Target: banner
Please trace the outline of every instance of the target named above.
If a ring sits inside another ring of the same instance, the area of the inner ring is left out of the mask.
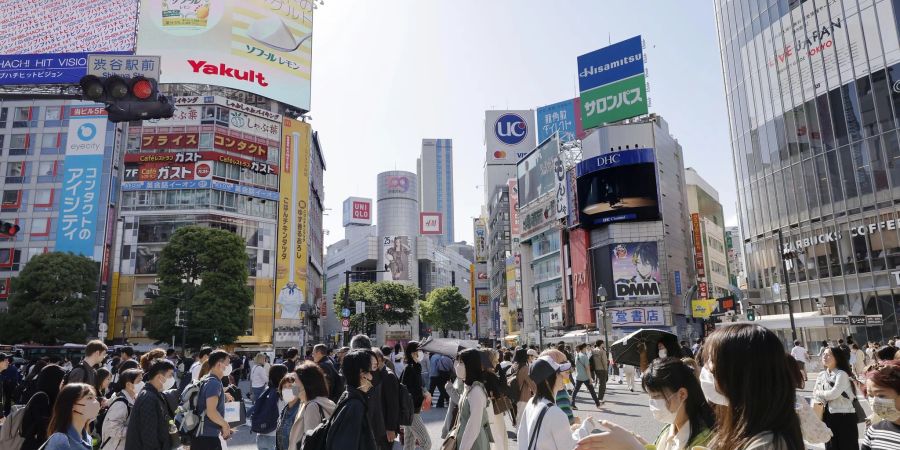
[[[384,270],[388,270],[392,281],[410,281],[410,261],[411,249],[409,236],[385,236],[382,243],[382,247],[384,266]]]
[[[188,151],[186,152],[158,153],[129,153],[124,156],[124,160],[127,168],[129,164],[139,163],[139,165],[146,163],[169,164],[173,166],[181,164],[186,165],[191,165],[197,162],[220,162],[226,164],[235,165],[254,172],[265,174],[275,174],[279,173],[278,166],[262,161],[254,161],[213,151],[208,151],[192,152]]]
[[[651,307],[610,308],[611,325],[614,327],[651,326],[666,326],[666,315],[665,308],[660,306],[655,306]]]
[[[644,75],[639,75],[606,85],[581,94],[582,109],[581,114],[583,127],[587,129],[622,120],[646,114],[648,110],[646,83]]]
[[[488,338],[490,334],[491,322],[491,304],[490,300],[489,289],[475,288],[477,303],[477,330],[478,338]]]
[[[659,298],[661,294],[659,282],[660,278],[657,242],[641,242],[639,243],[624,243],[611,246],[611,253],[613,281],[615,289],[614,298],[619,299],[640,299]]]
[[[280,188],[279,192],[280,200],[277,229],[276,283],[277,294],[276,317],[276,326],[297,325],[283,320],[295,321],[300,319],[300,305],[306,302],[308,259],[308,212],[310,169],[311,130],[309,124],[299,121],[285,118],[283,123]]]
[[[580,228],[569,231],[569,248],[571,267],[572,290],[574,294],[574,318],[576,324],[590,324],[594,322],[591,306],[594,302],[589,263],[588,248],[590,244],[590,232],[584,229]]]
[[[214,137],[213,147],[220,150],[224,150],[239,153],[263,160],[267,159],[268,149],[267,145],[232,136],[225,135],[217,132]]]
[[[521,207],[526,206],[545,195],[555,193],[557,185],[556,169],[559,162],[559,136],[555,134],[544,141],[517,164],[518,203]]]
[[[485,221],[479,217],[474,220],[474,243],[475,263],[486,263],[487,261],[486,226]]]
[[[691,301],[692,316],[695,318],[699,318],[708,319],[718,306],[718,301],[715,299],[699,299]]]
[[[576,98],[537,108],[537,134],[538,142],[542,142],[558,131],[560,142],[564,143],[581,139],[585,136],[580,115],[580,99]]]
[[[580,97],[581,105],[580,109],[583,129],[587,129],[647,113],[648,109],[644,72],[643,49],[640,35],[577,57]]]
[[[141,135],[141,151],[154,150],[194,149],[199,147],[199,133],[163,133],[161,134],[145,134]]]

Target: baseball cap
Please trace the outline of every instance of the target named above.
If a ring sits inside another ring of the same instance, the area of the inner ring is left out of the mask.
[[[567,362],[559,365],[552,357],[546,355],[538,358],[532,365],[529,370],[529,376],[534,382],[538,383],[542,382],[554,374],[572,369],[571,368],[571,364]]]

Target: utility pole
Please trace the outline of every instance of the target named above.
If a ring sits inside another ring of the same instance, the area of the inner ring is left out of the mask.
[[[777,231],[781,264],[784,285],[787,299],[787,303],[793,341],[797,341],[797,333],[795,323],[791,298],[790,284],[788,278],[787,270],[785,261],[790,258],[791,260],[795,255],[794,251],[785,252],[783,240],[783,235],[780,227]]]
[[[543,351],[543,336],[542,313],[542,307],[540,293],[540,289],[535,289],[537,294],[536,296],[537,302],[538,327],[539,347]]]

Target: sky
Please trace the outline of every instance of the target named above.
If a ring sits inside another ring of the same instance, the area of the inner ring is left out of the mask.
[[[683,147],[686,167],[692,167],[718,191],[728,225],[737,225],[735,185],[713,1],[707,0],[662,1],[658,0],[492,0],[327,0],[314,13],[311,125],[319,134],[326,163],[324,184],[326,245],[343,239],[342,201],[350,196],[376,198],[376,174],[388,170],[415,171],[423,137],[453,139],[456,240],[472,241],[472,218],[479,215],[483,201],[484,111],[490,109],[530,109],[577,96],[577,56],[639,34],[644,38],[651,112],[661,115]]]

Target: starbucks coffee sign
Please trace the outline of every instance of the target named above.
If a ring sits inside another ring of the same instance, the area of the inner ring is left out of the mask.
[[[892,220],[873,222],[866,224],[857,226],[853,226],[844,232],[840,231],[836,231],[804,237],[791,242],[784,242],[784,251],[798,251],[810,246],[832,242],[842,239],[846,233],[853,237],[869,235],[881,230],[886,230],[891,231],[900,229],[900,219],[892,219]]]

